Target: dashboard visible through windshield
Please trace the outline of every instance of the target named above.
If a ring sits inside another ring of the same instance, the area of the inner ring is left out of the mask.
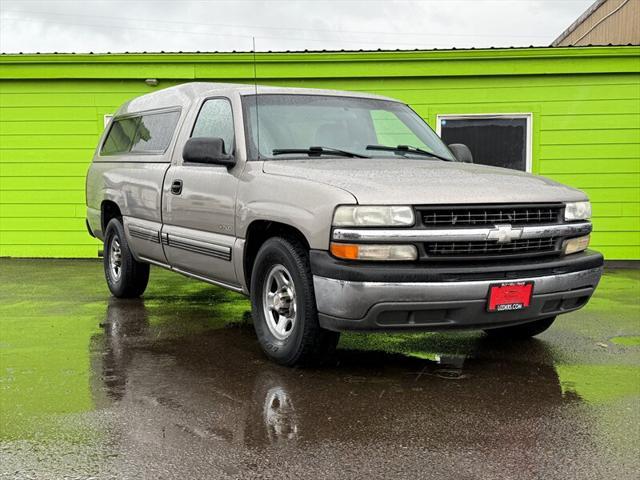
[[[433,130],[410,107],[398,102],[364,98],[321,95],[276,94],[245,95],[242,100],[244,113],[248,154],[249,158],[262,160],[332,156],[367,158],[376,158],[398,155],[411,158],[432,160],[437,159],[455,161],[453,155]]]

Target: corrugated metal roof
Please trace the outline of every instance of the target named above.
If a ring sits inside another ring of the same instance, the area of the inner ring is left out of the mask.
[[[338,49],[334,50],[330,49],[321,49],[315,50],[311,49],[297,50],[277,50],[257,51],[256,53],[263,54],[267,53],[280,54],[293,53],[291,54],[312,53],[365,53],[388,52],[425,52],[470,51],[503,50],[555,49],[558,48],[587,48],[596,46],[601,47],[604,45],[557,46],[553,45],[545,46],[531,46],[515,46],[499,47],[495,46],[487,47],[444,48],[422,49],[418,48],[412,49]],[[248,50],[240,50],[220,51],[216,50],[214,51],[144,51],[102,52],[0,52],[2,56],[13,55],[121,55],[164,54],[172,55],[183,54],[250,54],[255,52]],[[605,45],[610,47],[638,46],[631,43],[626,44],[611,44]]]

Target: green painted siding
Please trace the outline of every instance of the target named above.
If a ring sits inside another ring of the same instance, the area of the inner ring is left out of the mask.
[[[416,52],[369,52],[257,54],[257,71],[261,84],[344,89],[377,93],[405,100],[435,128],[437,114],[533,113],[533,172],[585,190],[593,201],[595,231],[592,244],[610,259],[640,259],[640,47],[590,47],[586,48],[523,49]],[[155,90],[142,82],[146,78],[159,78],[161,88],[189,80],[251,82],[253,71],[251,54],[149,54],[145,55],[9,55],[0,56],[0,256],[95,257],[98,243],[87,235],[84,225],[84,176],[103,125],[103,115],[114,112],[126,99]]]

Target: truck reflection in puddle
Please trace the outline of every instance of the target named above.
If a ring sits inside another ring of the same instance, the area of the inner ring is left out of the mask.
[[[410,340],[394,354],[377,350],[339,348],[335,366],[311,370],[281,368],[268,361],[257,346],[250,324],[219,325],[186,334],[169,331],[153,307],[148,308],[142,300],[126,301],[111,299],[108,305],[102,333],[93,338],[93,393],[97,407],[124,409],[130,443],[167,442],[184,449],[196,440],[222,441],[232,445],[260,448],[275,444],[312,445],[328,441],[370,443],[410,443],[434,450],[465,446],[497,449],[516,444],[533,460],[544,452],[535,447],[545,444],[545,429],[522,429],[517,426],[524,421],[548,420],[561,413],[560,406],[577,399],[563,397],[558,376],[550,360],[553,356],[544,342],[534,340],[513,348],[499,348],[480,337],[473,337],[467,344],[432,341],[441,353],[417,352]],[[466,355],[453,349],[466,349]]]

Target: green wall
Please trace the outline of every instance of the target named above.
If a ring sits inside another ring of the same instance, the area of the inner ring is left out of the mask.
[[[435,128],[436,115],[476,113],[533,113],[533,171],[587,191],[594,205],[594,230],[592,246],[602,251],[608,259],[640,259],[640,47],[499,49],[447,51],[273,53],[257,55],[257,71],[260,84],[330,88],[379,93],[405,100]],[[53,257],[96,257],[98,243],[87,235],[84,225],[84,176],[103,125],[103,115],[114,112],[121,103],[134,96],[186,81],[251,82],[253,74],[252,54],[206,54],[31,55],[0,55],[0,256]],[[147,77],[160,79],[159,87],[149,87],[143,82]]]

